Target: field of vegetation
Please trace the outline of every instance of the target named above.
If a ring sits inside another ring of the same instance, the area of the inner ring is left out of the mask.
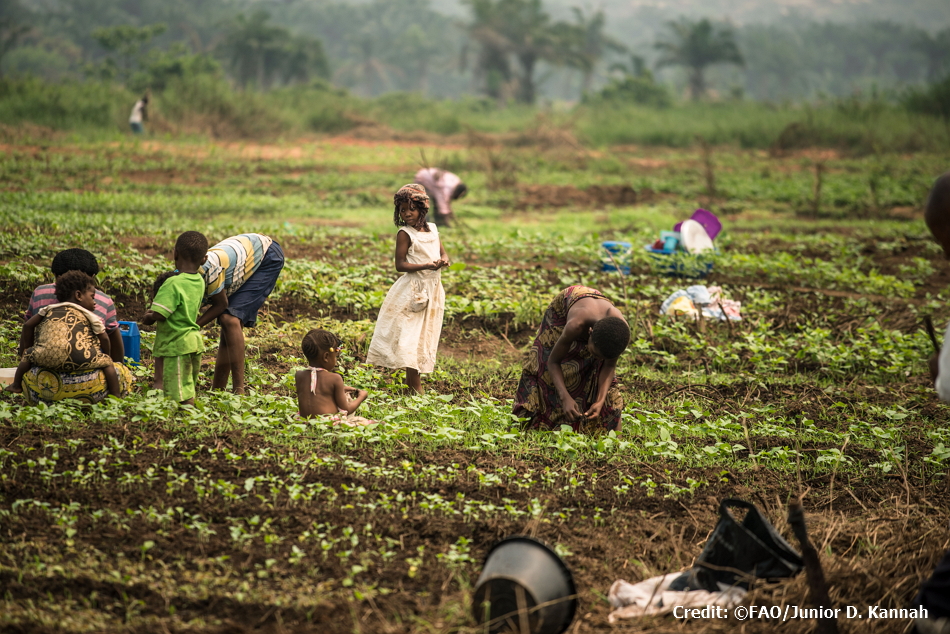
[[[939,328],[950,319],[950,270],[922,223],[920,209],[933,178],[947,168],[947,154],[875,154],[856,159],[831,151],[620,147],[587,150],[555,127],[526,138],[469,136],[454,145],[344,137],[273,145],[176,141],[82,143],[61,138],[0,146],[0,366],[13,366],[23,311],[34,285],[50,281],[49,260],[58,250],[81,245],[101,260],[100,286],[115,299],[121,320],[141,317],[155,274],[169,268],[173,240],[183,230],[201,230],[214,242],[239,232],[262,231],[282,243],[288,262],[257,328],[248,332],[248,396],[208,392],[216,329],[208,328],[203,388],[195,408],[182,410],[150,389],[151,360],[145,352],[134,395],[86,409],[67,404],[26,408],[18,396],[0,396],[0,630],[18,632],[477,632],[470,600],[485,552],[501,536],[529,533],[555,546],[575,573],[581,604],[571,632],[608,631],[606,591],[617,578],[637,581],[691,565],[715,523],[717,501],[733,495],[754,502],[793,543],[785,518],[790,497],[800,494],[836,605],[905,607],[949,544],[950,408],[937,400],[925,371],[931,347],[920,320],[931,314]],[[621,431],[607,435],[522,431],[509,412],[524,351],[551,296],[576,282],[603,289],[628,316],[634,337],[617,370],[626,401]],[[438,365],[421,397],[395,394],[401,375],[363,364],[377,311],[394,278],[391,194],[428,161],[462,174],[472,193],[455,207],[462,223],[442,235],[454,265],[443,273],[447,308]],[[708,279],[742,302],[744,319],[731,324],[674,322],[657,314],[662,299],[691,282],[665,276],[640,248],[700,205],[716,211],[725,223]],[[343,372],[349,384],[371,391],[361,413],[381,422],[365,429],[332,427],[295,418],[292,372],[303,364],[299,340],[312,327],[325,327],[344,338]],[[760,605],[807,605],[807,584],[803,576],[754,589],[746,601]],[[740,623],[651,618],[629,626],[638,631],[734,631]],[[602,240],[634,242],[630,276],[600,271]],[[812,632],[815,622],[754,620],[741,625],[747,632]],[[844,632],[905,632],[907,620],[840,622]]]

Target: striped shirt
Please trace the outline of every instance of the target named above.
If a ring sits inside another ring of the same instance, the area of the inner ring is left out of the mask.
[[[206,285],[205,296],[210,297],[224,290],[229,297],[246,282],[260,266],[264,256],[273,241],[270,237],[260,234],[252,233],[234,236],[216,244],[208,250],[207,260],[197,272],[204,278]]]
[[[110,332],[118,328],[117,312],[113,300],[96,288],[95,299],[95,308],[94,312],[102,321],[105,325],[106,332]],[[24,319],[28,320],[36,314],[42,307],[60,303],[55,294],[55,284],[46,284],[38,287],[33,291]]]

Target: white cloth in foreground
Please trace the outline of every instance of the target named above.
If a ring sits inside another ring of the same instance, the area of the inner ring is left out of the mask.
[[[406,273],[399,278],[390,289],[380,310],[366,360],[369,363],[389,368],[413,368],[422,373],[430,373],[434,370],[445,305],[445,292],[441,285],[441,270],[423,270]],[[412,241],[407,254],[407,262],[414,264],[430,263],[440,259],[440,239],[435,223],[428,223],[429,232],[420,232],[411,227],[401,227],[400,231],[406,232]],[[428,298],[428,303],[422,310],[418,310],[419,297],[423,292]]]
[[[949,324],[945,333],[942,347],[939,356],[939,362],[938,375],[935,384],[935,388],[939,398],[944,401],[950,401],[950,326]]]
[[[740,603],[746,594],[746,590],[740,587],[719,584],[721,591],[711,592],[704,590],[674,591],[668,589],[672,582],[684,573],[675,572],[632,584],[624,580],[615,581],[608,593],[609,602],[614,609],[608,616],[608,621],[612,624],[618,620],[671,613],[676,606],[701,608],[710,605],[732,607]]]

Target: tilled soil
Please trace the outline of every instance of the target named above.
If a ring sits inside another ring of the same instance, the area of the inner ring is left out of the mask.
[[[512,534],[530,534],[565,549],[581,596],[575,631],[609,630],[604,594],[616,578],[635,580],[689,566],[716,522],[716,501],[735,496],[755,502],[785,534],[784,503],[792,486],[766,469],[739,476],[710,469],[685,469],[663,461],[618,467],[604,462],[565,463],[547,455],[516,456],[460,450],[439,451],[352,449],[345,456],[272,448],[263,438],[238,433],[161,448],[171,435],[163,428],[118,421],[113,425],[89,426],[62,432],[26,427],[0,430],[0,447],[11,451],[0,487],[3,500],[42,500],[54,507],[77,504],[72,525],[31,507],[3,518],[0,531],[7,555],[0,571],[6,602],[75,605],[78,614],[103,613],[113,631],[296,631],[353,632],[459,631],[474,625],[466,614],[446,612],[447,601],[467,602],[484,554],[496,540]],[[918,570],[930,569],[946,545],[946,509],[934,509],[932,502],[950,497],[950,484],[888,478],[831,481],[825,476],[802,480],[813,541],[820,545],[834,600],[841,605],[904,607],[920,581]],[[424,511],[418,503],[373,508],[380,495],[417,500],[429,495],[523,509],[534,503],[549,511],[571,509],[565,519],[510,517],[503,514],[468,518]],[[103,460],[105,479],[87,486],[70,484],[68,475],[51,481],[25,461],[52,455],[47,443],[65,444],[66,439],[84,441],[75,451],[61,447],[55,472],[76,474],[80,464]],[[690,477],[709,481],[702,498],[684,495],[669,499],[640,486],[616,489],[620,474],[632,480],[648,475],[660,482]],[[807,605],[806,585],[801,577],[755,590],[752,603]],[[240,486],[257,477],[304,486],[319,483],[341,498],[293,501],[286,492]],[[300,539],[308,530],[340,537],[342,527],[352,527],[359,543],[345,543],[351,555],[321,557],[317,538]],[[204,482],[237,483],[237,497],[229,500],[188,486],[172,487],[173,474],[199,474]],[[253,519],[282,540],[237,542],[230,528]],[[458,472],[448,481],[399,475],[402,462]],[[468,540],[472,562],[450,567],[439,561],[462,536]],[[907,622],[888,622],[842,623],[844,631],[900,632]],[[68,619],[62,626],[32,622],[8,631],[61,632],[75,628]],[[649,619],[634,626],[669,631],[683,627],[669,619]],[[352,464],[396,468],[389,477],[355,472]],[[136,511],[173,509],[169,520],[157,524]],[[722,630],[740,623],[692,621],[690,629]],[[557,474],[545,487],[520,481],[547,470]],[[519,475],[490,485],[479,481],[479,474],[506,472]],[[749,631],[771,631],[778,623],[764,620],[743,625]],[[813,620],[783,624],[795,632],[811,631]],[[191,516],[207,523],[204,537],[187,526]],[[288,563],[297,544],[309,553],[299,564]],[[140,453],[99,450],[117,442]],[[412,577],[407,570],[421,546],[424,552]],[[320,466],[314,457],[355,461]],[[392,556],[377,557],[377,544],[387,542]],[[97,519],[79,508],[104,512],[112,521]],[[121,485],[126,473],[141,478],[135,484]],[[231,453],[264,456],[238,460],[224,456]],[[349,577],[352,587],[338,584]]]

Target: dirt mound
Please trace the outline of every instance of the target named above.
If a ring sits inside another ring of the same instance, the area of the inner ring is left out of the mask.
[[[515,205],[516,209],[577,206],[600,208],[611,205],[626,206],[646,203],[654,198],[654,192],[647,187],[638,191],[627,185],[593,185],[585,189],[580,189],[572,185],[561,186],[551,185],[524,185],[519,188],[520,196]]]

